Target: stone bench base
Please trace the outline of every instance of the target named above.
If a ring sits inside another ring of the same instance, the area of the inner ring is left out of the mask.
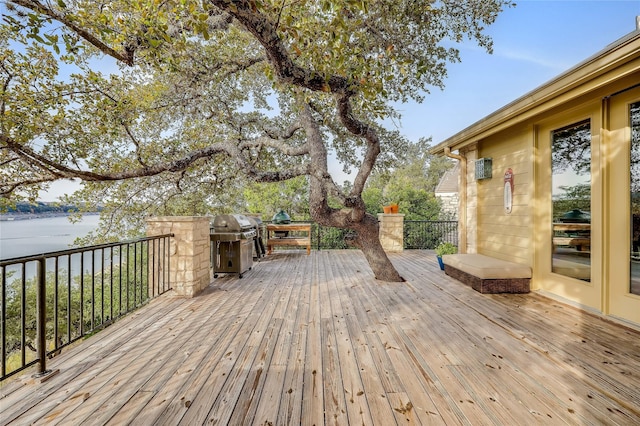
[[[470,286],[475,290],[481,293],[529,293],[530,287],[531,269],[527,266],[501,260],[478,254],[456,254],[443,256],[446,274]]]

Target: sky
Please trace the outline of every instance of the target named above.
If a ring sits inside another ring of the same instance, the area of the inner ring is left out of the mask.
[[[396,105],[402,116],[398,130],[413,142],[422,137],[432,137],[432,146],[437,144],[548,81],[636,29],[636,16],[640,15],[640,0],[516,0],[517,6],[506,9],[487,30],[494,43],[494,54],[489,54],[470,41],[459,45],[461,62],[449,65],[444,89],[434,88],[421,104]],[[66,182],[54,185],[46,194],[42,194],[42,201],[52,201],[76,186]],[[341,167],[336,165],[331,171],[337,183],[341,183],[349,177],[341,173]]]
[[[490,54],[470,42],[459,46],[461,62],[449,65],[444,90],[434,89],[421,104],[397,106],[403,116],[400,129],[405,136],[415,141],[422,137],[432,137],[432,146],[437,144],[548,81],[596,53],[615,41],[635,30],[636,16],[640,15],[640,0],[619,1],[615,0],[588,1],[582,0],[559,1],[555,0],[515,0],[517,5],[504,11],[487,31],[494,41],[494,52]]]

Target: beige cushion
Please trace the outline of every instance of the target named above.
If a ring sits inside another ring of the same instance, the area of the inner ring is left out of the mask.
[[[502,260],[479,254],[453,254],[442,256],[444,264],[468,273],[482,279],[499,279],[522,278],[531,278],[532,274],[530,266]]]
[[[591,277],[591,270],[590,265],[564,260],[558,259],[553,259],[553,272],[566,276],[584,280],[589,280]]]

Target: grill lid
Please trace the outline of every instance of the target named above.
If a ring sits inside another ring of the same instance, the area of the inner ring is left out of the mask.
[[[219,233],[224,233],[241,232],[251,230],[253,227],[253,225],[246,216],[238,214],[223,214],[215,217],[213,222],[214,232]]]
[[[272,221],[275,224],[289,224],[291,221],[290,216],[283,210],[281,210],[273,216]]]

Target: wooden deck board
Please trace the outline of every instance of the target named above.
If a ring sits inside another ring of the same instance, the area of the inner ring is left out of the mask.
[[[234,276],[218,277],[203,294],[190,300],[164,295],[49,361],[48,366],[61,372],[42,384],[26,376],[0,384],[0,424],[233,424],[262,425],[361,424],[640,424],[640,333],[535,293],[523,295],[481,295],[440,272],[432,252],[412,251],[390,255],[406,283],[383,283],[375,281],[360,251],[314,251],[310,257],[283,251],[263,259],[240,279]]]

